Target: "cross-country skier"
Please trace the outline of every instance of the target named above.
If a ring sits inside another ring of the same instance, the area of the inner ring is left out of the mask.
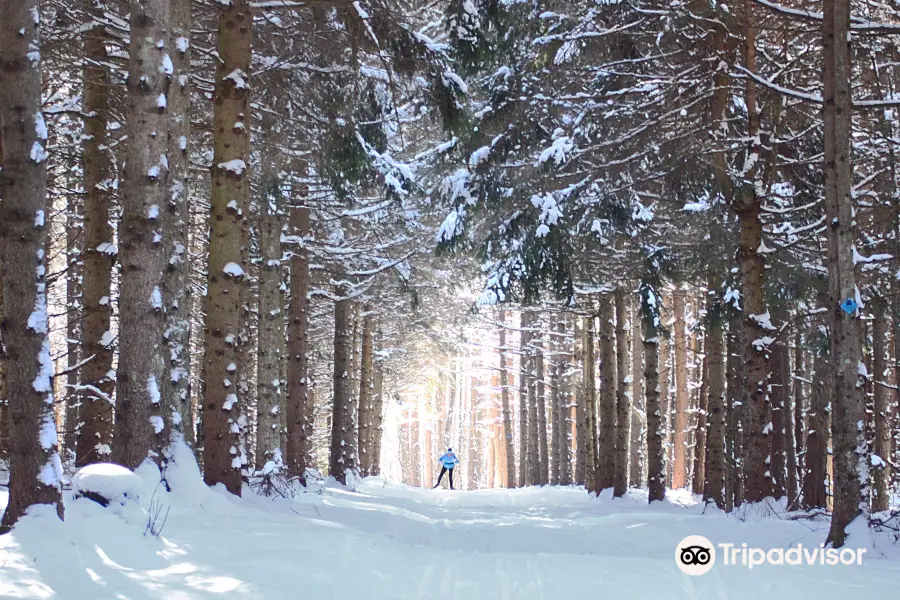
[[[440,484],[445,472],[449,472],[449,479],[450,489],[454,491],[453,482],[453,472],[454,468],[459,462],[458,457],[452,452],[452,448],[448,448],[447,452],[440,457],[439,461],[442,467],[437,483],[434,487],[435,489],[440,486]]]

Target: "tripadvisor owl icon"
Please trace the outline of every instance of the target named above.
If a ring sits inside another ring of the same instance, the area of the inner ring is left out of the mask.
[[[675,558],[676,564],[681,571],[692,576],[698,576],[707,573],[715,563],[715,547],[707,538],[697,535],[692,535],[682,539],[675,549]]]

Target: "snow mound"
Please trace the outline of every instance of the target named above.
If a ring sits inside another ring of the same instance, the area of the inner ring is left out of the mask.
[[[83,467],[76,472],[72,479],[72,486],[76,496],[99,496],[111,503],[124,504],[126,500],[137,500],[143,485],[142,479],[137,475],[125,467],[111,463],[99,463]]]

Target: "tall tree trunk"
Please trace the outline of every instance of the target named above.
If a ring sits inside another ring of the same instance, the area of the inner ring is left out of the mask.
[[[734,209],[739,219],[740,235],[738,258],[742,289],[744,317],[743,326],[745,344],[749,344],[745,353],[745,389],[742,400],[747,427],[743,434],[744,443],[743,470],[745,481],[744,498],[750,502],[759,502],[772,494],[772,481],[769,475],[770,441],[768,434],[770,421],[766,391],[768,375],[768,351],[766,340],[771,334],[764,293],[765,263],[763,254],[759,252],[762,241],[762,225],[760,218],[762,181],[758,164],[761,150],[759,137],[760,123],[755,81],[748,77],[745,81],[745,103],[748,108],[748,138],[752,141],[748,150],[746,181],[735,198]],[[751,72],[756,72],[756,27],[752,0],[745,0],[745,31],[746,69]]]
[[[714,502],[719,509],[727,509],[726,492],[729,488],[726,484],[726,429],[725,416],[726,366],[724,337],[724,309],[720,300],[721,281],[717,273],[711,269],[709,273],[708,282],[709,294],[707,298],[706,349],[708,376],[708,400],[707,404],[708,420],[708,428],[706,441],[705,476],[703,493],[705,502]]]
[[[803,506],[807,508],[826,508],[825,482],[827,469],[827,450],[829,434],[830,416],[829,406],[832,401],[833,373],[829,366],[827,347],[829,343],[827,339],[819,339],[815,355],[814,374],[810,405],[807,415],[808,420],[805,459],[806,468],[803,486]]]
[[[114,339],[111,329],[112,306],[111,299],[112,270],[117,254],[110,222],[110,200],[114,190],[112,184],[113,177],[107,135],[109,108],[109,93],[111,85],[106,47],[108,40],[102,3],[98,0],[85,0],[84,5],[87,28],[84,34],[83,110],[85,115],[82,146],[84,199],[83,299],[82,351],[86,357],[94,356],[82,368],[81,383],[85,388],[82,399],[76,443],[76,467],[107,461],[112,450],[113,422],[113,395],[115,388],[113,365]]]
[[[706,475],[707,434],[708,422],[709,382],[709,365],[708,340],[704,335],[704,354],[701,360],[701,381],[698,398],[697,422],[694,439],[692,481],[692,491],[696,494],[704,494]]]
[[[4,303],[0,331],[7,369],[8,423],[10,442],[9,460],[10,472],[8,505],[0,523],[0,533],[8,531],[33,504],[54,504],[61,519],[64,509],[61,494],[62,465],[57,450],[58,441],[53,408],[53,365],[50,353],[45,275],[47,263],[42,242],[46,211],[46,128],[41,111],[41,61],[35,50],[41,47],[37,15],[39,7],[37,0],[6,1],[0,27],[0,74],[0,142],[3,170],[0,182],[0,253],[3,258],[2,282]]]
[[[570,451],[571,443],[570,437],[571,421],[570,417],[571,411],[571,397],[572,393],[571,376],[564,376],[566,368],[570,361],[570,354],[566,351],[567,331],[567,324],[570,320],[562,316],[557,324],[559,357],[557,361],[559,392],[559,400],[557,408],[559,413],[558,420],[560,431],[558,439],[559,445],[558,469],[559,485],[568,485],[572,484]]]
[[[214,96],[212,186],[209,244],[209,257],[206,304],[203,412],[204,438],[204,479],[208,485],[223,484],[229,492],[240,495],[242,470],[247,461],[242,435],[244,407],[238,394],[250,365],[243,362],[246,356],[243,338],[246,332],[245,302],[247,295],[248,249],[245,245],[249,207],[250,71],[252,28],[252,14],[247,0],[234,0],[218,7],[217,65]]]
[[[632,301],[630,335],[631,333],[631,356],[632,408],[630,418],[630,471],[629,478],[631,487],[642,487],[644,483],[645,459],[644,447],[646,435],[646,422],[645,399],[643,387],[643,354],[639,299],[633,296]]]
[[[520,314],[520,338],[519,383],[519,438],[520,446],[518,470],[518,487],[524,487],[529,485],[528,474],[529,449],[528,426],[528,400],[529,378],[528,374],[529,364],[529,350],[531,335],[530,329],[531,325],[531,314],[523,310]]]
[[[549,362],[550,414],[550,441],[548,462],[549,468],[549,477],[548,484],[553,485],[559,485],[560,473],[560,445],[561,423],[560,418],[561,414],[560,407],[561,398],[560,387],[560,348],[559,339],[556,335],[556,327],[551,325],[549,332],[551,358]]]
[[[346,299],[335,302],[334,364],[333,377],[333,411],[330,458],[330,473],[342,484],[346,485],[348,481],[348,473],[352,476],[357,472],[357,454],[356,411],[351,390],[350,370],[353,301]],[[418,413],[415,420],[418,422]]]
[[[65,405],[65,425],[63,446],[67,457],[75,458],[77,427],[82,399],[82,391],[79,386],[79,363],[82,358],[81,349],[81,324],[83,320],[82,299],[82,282],[81,233],[83,229],[83,204],[79,196],[71,194],[67,202],[66,245],[66,329],[67,363]]]
[[[770,437],[772,442],[770,471],[773,478],[773,495],[777,500],[784,496],[787,490],[786,441],[787,431],[786,426],[785,413],[790,404],[788,398],[790,391],[790,373],[789,350],[783,340],[779,340],[773,348],[771,360],[771,369],[770,394],[772,418],[772,431]],[[776,316],[779,322],[784,321],[786,316],[780,312]]]
[[[504,310],[499,312],[499,345],[500,367],[501,404],[503,435],[505,442],[507,487],[514,487],[516,480],[515,460],[513,439],[512,418],[510,407],[510,394],[509,377],[507,361],[507,351],[506,314]]]
[[[279,465],[283,463],[280,449],[286,405],[284,390],[285,383],[281,379],[285,350],[284,299],[282,289],[283,278],[281,262],[283,253],[281,244],[284,200],[276,165],[271,157],[266,162],[261,183],[265,191],[259,207],[260,212],[258,230],[260,256],[257,349],[257,381],[256,466],[259,470],[270,460]],[[264,132],[268,133],[272,124],[263,123]],[[270,151],[276,150],[270,146]]]
[[[659,342],[661,335],[659,324],[659,310],[656,292],[649,286],[642,284],[640,296],[641,302],[640,316],[641,320],[644,358],[644,385],[647,426],[647,457],[649,502],[662,501],[665,496],[665,470],[663,437],[664,431],[660,401],[660,381],[658,360],[659,354]]]
[[[371,308],[367,306],[364,310],[362,329],[361,364],[359,382],[359,411],[358,444],[359,464],[361,475],[366,477],[372,473],[372,445],[374,428],[372,399],[374,384],[373,346],[374,342],[374,320],[371,314]],[[437,443],[442,444],[441,436],[437,435]]]
[[[145,3],[133,0],[131,4],[131,40],[129,56],[127,132],[128,140],[119,234],[122,271],[119,292],[119,355],[116,379],[118,387],[113,461],[135,470],[154,450],[162,450],[168,437],[165,427],[164,408],[161,404],[161,390],[165,383],[163,347],[164,307],[162,292],[165,257],[163,241],[167,183],[168,179],[167,142],[168,121],[166,99],[171,71],[165,43],[168,38],[168,6],[166,0],[154,0]]]
[[[726,437],[726,510],[730,511],[743,503],[744,495],[743,459],[741,451],[743,440],[743,422],[744,408],[740,403],[745,387],[743,365],[744,346],[743,341],[743,328],[737,319],[732,319],[729,328],[727,349],[728,353],[727,360],[726,423],[728,433]]]
[[[673,429],[673,446],[672,489],[680,489],[686,487],[687,481],[687,433],[688,399],[687,344],[685,332],[685,292],[679,289],[673,293],[675,381],[675,409]]]
[[[383,419],[384,391],[383,387],[384,375],[384,359],[376,354],[381,347],[383,335],[380,326],[376,331],[374,344],[375,350],[372,401],[372,419],[370,475],[381,475],[381,452],[383,432]]]
[[[661,331],[657,343],[659,388],[660,432],[662,447],[664,468],[667,475],[671,470],[672,462],[670,458],[671,445],[669,442],[671,429],[669,420],[670,414],[670,380],[672,373],[670,366],[670,341]],[[663,480],[668,484],[671,480],[667,477]],[[659,308],[662,317],[664,305]]]
[[[872,503],[872,511],[877,512],[889,510],[889,486],[891,479],[890,461],[892,457],[891,449],[892,409],[890,404],[889,377],[887,366],[886,346],[889,325],[883,301],[876,301],[873,325],[873,354],[874,412],[875,424],[873,452],[878,459],[873,458],[874,470],[874,485]]]
[[[832,427],[834,475],[833,513],[828,540],[836,548],[843,546],[846,536],[845,528],[866,510],[868,499],[868,465],[865,431],[857,425],[865,419],[863,390],[865,379],[862,366],[862,329],[858,311],[844,311],[839,306],[848,300],[859,302],[854,255],[856,237],[852,191],[853,171],[851,159],[852,99],[851,95],[850,2],[825,0],[823,6],[823,88],[825,201],[828,245],[827,260],[829,287],[832,363],[835,381],[835,395],[832,407]]]
[[[535,377],[537,425],[536,434],[537,439],[536,466],[537,475],[533,483],[540,485],[546,485],[549,480],[548,469],[547,416],[546,407],[545,362],[543,348],[544,340],[539,337],[535,343],[536,348],[535,361]]]
[[[167,48],[173,67],[172,79],[168,93],[167,109],[169,113],[168,140],[169,189],[166,219],[166,242],[168,257],[163,281],[166,306],[164,340],[168,354],[168,376],[162,390],[162,399],[170,431],[190,444],[194,443],[194,428],[191,401],[191,354],[190,349],[192,296],[191,289],[191,262],[188,255],[190,222],[189,168],[190,116],[190,74],[191,0],[169,0],[170,32]]]
[[[623,497],[628,487],[628,469],[631,407],[630,402],[630,372],[628,364],[628,341],[626,335],[626,328],[628,316],[626,312],[625,291],[621,286],[616,289],[614,296],[616,316],[616,326],[615,331],[618,384],[616,390],[616,441],[614,482],[614,496]]]
[[[600,422],[598,452],[597,484],[594,490],[598,492],[614,486],[616,467],[616,412],[616,388],[615,318],[613,300],[610,294],[601,296],[599,308],[599,336],[601,356],[601,370],[602,376],[600,398]]]
[[[585,481],[588,491],[597,492],[597,445],[598,441],[596,424],[596,377],[594,316],[584,317],[582,339],[582,354],[583,373],[582,382],[585,401],[585,432],[584,436],[585,442]]]
[[[576,461],[574,475],[574,483],[584,486],[587,482],[586,476],[587,474],[586,463],[588,459],[587,440],[587,410],[586,377],[588,369],[584,360],[584,330],[579,325],[579,318],[575,317],[573,323],[574,334],[573,339],[574,346],[573,353],[573,368],[581,370],[582,376],[575,386],[576,403],[575,410],[575,457]]]
[[[0,461],[7,461],[9,453],[9,440],[10,428],[8,406],[7,381],[7,360],[2,345],[0,345]],[[0,253],[0,325],[1,327],[4,313],[4,287],[3,280],[4,274],[4,259],[2,253]],[[2,159],[2,136],[0,136],[0,159]],[[0,210],[2,210],[2,196],[0,196]],[[0,237],[0,247],[2,247],[3,241]],[[2,184],[0,184],[0,190],[2,190]]]
[[[291,234],[295,237],[290,260],[290,297],[288,327],[288,357],[290,368],[287,384],[288,392],[286,411],[287,435],[286,449],[288,470],[291,475],[300,478],[305,485],[306,470],[312,466],[311,458],[313,425],[313,413],[309,393],[309,302],[307,297],[309,286],[309,257],[306,239],[310,230],[310,212],[306,202],[307,189],[303,188],[299,193],[290,215]]]
[[[805,470],[803,459],[806,442],[806,416],[804,396],[804,384],[803,379],[805,372],[804,350],[802,344],[802,335],[798,329],[794,337],[793,362],[794,368],[793,372],[792,387],[794,416],[793,420],[795,452],[796,457],[798,478],[802,479],[801,475]]]

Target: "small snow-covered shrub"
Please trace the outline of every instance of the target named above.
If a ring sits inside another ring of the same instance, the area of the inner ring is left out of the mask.
[[[282,459],[280,451],[276,450],[271,460],[267,461],[262,468],[253,472],[249,479],[249,485],[256,493],[266,497],[277,497],[288,498],[293,497],[293,487],[288,473]]]
[[[86,466],[78,470],[72,478],[72,486],[75,500],[83,497],[94,501],[105,507],[111,504],[123,505],[129,501],[137,501],[142,484],[142,480],[134,473],[125,467],[111,463],[99,463]]]
[[[900,510],[893,510],[872,514],[869,519],[869,525],[876,533],[884,533],[888,535],[893,544],[897,544],[900,540]]]

